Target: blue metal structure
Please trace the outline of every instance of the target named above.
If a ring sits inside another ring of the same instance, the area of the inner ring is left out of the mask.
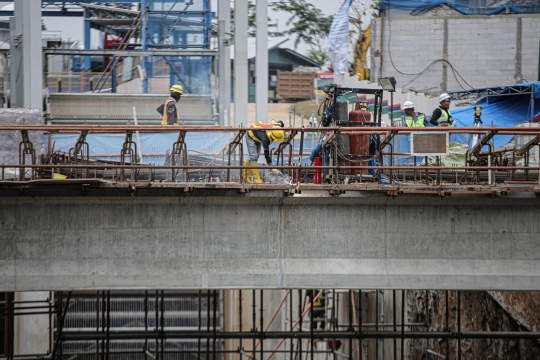
[[[100,1],[92,0],[52,1],[42,0],[43,16],[70,17],[74,16],[85,17],[84,36],[85,49],[90,49],[90,30],[94,28],[109,32],[103,26],[99,27],[92,25],[92,17],[88,10],[66,8],[66,5],[89,5],[112,6],[118,9],[130,10],[134,4],[138,4],[142,15],[142,24],[140,32],[141,49],[210,49],[212,12],[210,6],[210,0],[114,0]],[[210,94],[210,74],[212,65],[210,57],[195,57],[177,56],[164,59],[169,68],[169,85],[181,83],[187,93]],[[148,78],[157,76],[156,67],[162,57],[143,57],[142,65],[143,71],[143,91],[148,93]],[[84,70],[88,72],[91,68],[90,56],[84,56]],[[13,16],[13,11],[0,11],[1,16]],[[110,34],[115,34],[115,26],[110,26]]]
[[[210,49],[211,22],[212,16],[210,9],[210,0],[154,0],[150,4],[150,0],[142,0],[142,4],[149,2],[148,13],[145,18],[146,24],[143,28],[143,46],[148,49],[157,48],[186,49]],[[206,94],[210,93],[210,81],[211,59],[207,57],[196,58],[179,56],[165,59],[170,69],[170,85],[181,83],[189,93],[195,93]],[[158,59],[147,57],[143,67],[146,71],[147,77],[152,77],[156,76],[155,66]]]

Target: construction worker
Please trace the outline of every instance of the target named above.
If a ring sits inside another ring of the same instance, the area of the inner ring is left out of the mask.
[[[259,121],[250,126],[253,130],[249,130],[246,140],[249,157],[244,164],[246,166],[257,166],[262,144],[262,146],[267,164],[271,167],[272,161],[269,149],[269,145],[275,141],[280,142],[284,140],[284,130],[278,130],[284,126],[283,122],[273,120],[269,125]],[[243,177],[247,183],[252,183],[249,177],[251,172],[253,175],[254,183],[262,183],[258,169],[243,169]],[[276,169],[272,169],[272,173],[276,175],[282,174]]]
[[[408,127],[423,127],[427,126],[428,122],[427,118],[424,113],[415,112],[415,108],[413,102],[409,101],[404,101],[402,108],[405,112],[405,125]]]
[[[173,85],[170,89],[170,95],[168,99],[161,105],[156,109],[162,116],[161,125],[179,125],[179,118],[177,109],[176,104],[180,99],[183,94],[183,89],[181,85]]]
[[[324,290],[316,289],[309,289],[306,291],[307,301],[307,305],[310,309],[311,315],[313,320],[311,323],[311,328],[319,330],[324,330],[325,327],[326,299]],[[316,296],[320,291],[322,291],[321,295],[314,301],[313,300]]]
[[[442,93],[439,98],[439,103],[440,103],[439,107],[434,110],[430,121],[433,125],[445,127],[452,126],[453,120],[449,108],[451,102],[450,97],[447,93]]]

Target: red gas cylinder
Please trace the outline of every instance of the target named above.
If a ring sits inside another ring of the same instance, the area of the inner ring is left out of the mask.
[[[359,122],[364,124],[351,124],[350,127],[366,127],[371,125],[365,123],[371,122],[371,114],[368,109],[367,103],[360,103],[356,101],[354,110],[349,113],[349,122]],[[351,155],[369,156],[370,135],[349,135],[350,151]],[[354,174],[366,174],[368,170],[353,170]],[[359,162],[351,162],[351,165],[367,165],[367,163]]]
[[[314,169],[314,184],[321,184],[321,180],[322,170],[320,169]],[[320,156],[315,156],[313,162],[313,166],[321,166],[322,162],[322,157]]]

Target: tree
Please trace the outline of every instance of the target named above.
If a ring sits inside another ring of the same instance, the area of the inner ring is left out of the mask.
[[[248,0],[248,37],[256,37],[256,6],[252,0]],[[274,37],[279,36],[283,36],[283,33],[275,31],[271,31],[271,29],[277,28],[277,24],[272,22],[273,21],[268,17],[268,36]],[[234,8],[231,7],[231,28],[234,32],[234,18],[235,14],[234,12]]]
[[[304,0],[280,0],[269,5],[275,10],[290,13],[290,16],[286,23],[287,26],[293,26],[288,30],[284,31],[283,34],[295,37],[294,47],[297,47],[300,42],[307,44],[310,48],[306,56],[322,64],[326,64],[329,60],[326,49],[326,43],[333,19],[333,15],[325,16],[322,11]]]

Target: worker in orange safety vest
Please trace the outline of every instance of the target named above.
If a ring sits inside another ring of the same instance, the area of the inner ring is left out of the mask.
[[[183,94],[183,89],[181,85],[173,85],[170,89],[170,97],[161,105],[156,109],[162,116],[161,125],[178,125],[179,118],[177,109],[176,104],[180,99]]]
[[[258,161],[260,153],[262,147],[264,151],[265,158],[268,165],[271,166],[272,162],[269,149],[269,145],[275,141],[280,142],[284,140],[284,131],[279,129],[285,126],[282,121],[271,120],[273,121],[269,124],[258,121],[249,127],[254,130],[249,130],[246,140],[249,157],[245,162],[243,166],[258,166]],[[263,182],[260,177],[258,169],[243,169],[243,178],[248,183],[261,183]],[[276,169],[272,169],[272,173],[278,175],[282,174]],[[251,172],[253,175],[253,182],[249,178]]]

